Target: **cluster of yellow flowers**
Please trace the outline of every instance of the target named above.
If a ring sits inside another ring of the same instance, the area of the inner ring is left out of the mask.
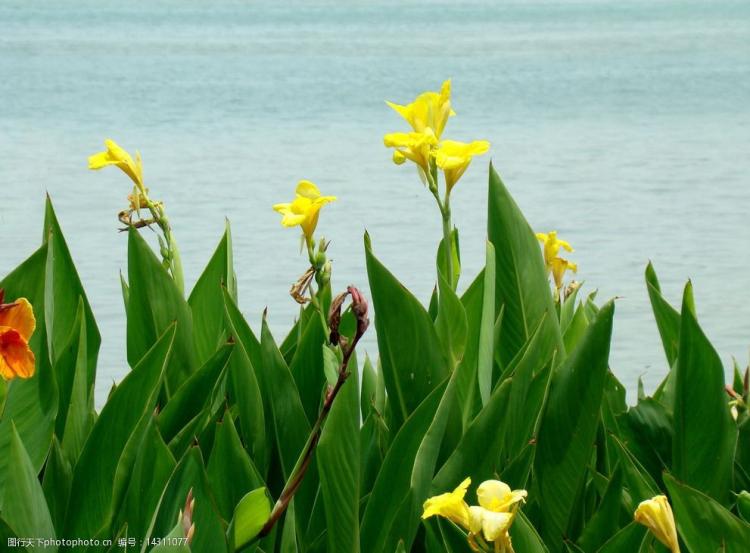
[[[493,543],[495,553],[511,553],[513,550],[509,531],[519,507],[527,496],[527,490],[513,490],[504,482],[497,480],[488,480],[479,485],[476,492],[479,505],[469,506],[464,499],[472,479],[466,478],[454,491],[429,498],[424,504],[422,518],[426,519],[433,516],[441,516],[450,520],[468,532],[469,543],[476,549],[485,542]]]
[[[576,264],[558,256],[560,248],[570,252],[574,251],[570,243],[564,240],[558,239],[556,230],[548,233],[537,233],[535,237],[543,244],[545,265],[548,272],[552,274],[556,291],[556,298],[559,297],[559,293],[563,285],[563,280],[565,272],[569,270],[576,273],[578,268]]]
[[[393,159],[396,164],[402,164],[408,159],[417,165],[421,177],[433,191],[437,190],[435,167],[439,168],[444,172],[447,196],[469,166],[473,157],[488,152],[490,145],[488,141],[482,140],[467,143],[450,140],[440,140],[449,117],[456,115],[451,106],[451,81],[446,79],[439,92],[428,91],[421,94],[410,104],[404,105],[387,102],[387,104],[406,120],[412,128],[411,132],[390,133],[384,136],[385,147],[395,148]]]

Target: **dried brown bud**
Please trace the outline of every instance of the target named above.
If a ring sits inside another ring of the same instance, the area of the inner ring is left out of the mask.
[[[349,286],[347,289],[352,297],[352,309],[357,321],[357,339],[363,335],[369,326],[368,309],[368,302],[358,289],[353,286]]]

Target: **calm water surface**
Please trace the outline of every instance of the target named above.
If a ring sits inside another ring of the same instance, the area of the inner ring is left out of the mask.
[[[222,233],[225,215],[233,225],[241,307],[256,328],[264,306],[279,340],[297,312],[287,288],[305,268],[296,232],[282,228],[270,205],[290,198],[298,178],[309,178],[341,200],[325,210],[319,229],[330,239],[337,288],[352,283],[366,287],[362,234],[369,229],[377,255],[424,301],[434,284],[434,251],[440,235],[439,217],[432,199],[409,168],[392,166],[381,135],[405,127],[382,100],[404,101],[452,76],[457,117],[450,121],[448,135],[462,140],[485,138],[493,142],[491,157],[535,230],[555,229],[573,244],[586,290],[598,289],[600,298],[619,296],[611,363],[631,391],[640,377],[652,389],[667,370],[642,277],[646,262],[653,259],[668,298],[677,303],[686,278],[693,279],[701,322],[728,367],[734,355],[744,364],[750,342],[750,218],[750,2],[671,1],[393,2],[274,3],[218,1],[53,2],[6,0],[0,9],[0,275],[10,271],[39,245],[45,190],[51,194],[103,334],[97,393],[101,401],[110,385],[125,375],[125,324],[118,273],[125,269],[126,237],[117,233],[116,212],[123,208],[129,182],[117,170],[89,173],[85,160],[108,136],[143,154],[147,184],[167,205],[182,251],[189,286],[195,281]],[[486,220],[486,157],[466,174],[453,195],[455,222],[460,227],[466,285],[482,266]]]

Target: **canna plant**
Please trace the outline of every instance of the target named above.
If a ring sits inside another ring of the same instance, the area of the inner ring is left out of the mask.
[[[389,104],[411,128],[384,137],[396,163],[414,162],[421,181],[436,201],[444,232],[437,244],[435,289],[429,305],[422,305],[375,256],[376,237],[363,237],[372,306],[356,287],[336,288],[326,240],[316,235],[321,208],[333,200],[308,181],[299,181],[293,201],[273,206],[285,227],[299,227],[310,267],[292,284],[290,301],[299,302],[299,317],[281,342],[272,335],[264,313],[255,332],[239,308],[229,225],[193,289],[186,296],[178,247],[162,202],[151,199],[139,160],[112,141],[88,162],[92,169],[115,165],[133,182],[127,208],[118,215],[128,239],[127,275],[122,280],[129,369],[97,412],[93,396],[101,335],[49,197],[41,246],[0,282],[0,549],[46,551],[315,552],[491,552],[495,553],[746,552],[750,541],[750,425],[747,407],[749,374],[735,366],[728,386],[720,358],[699,325],[690,282],[678,308],[664,298],[653,266],[646,267],[646,288],[666,357],[666,378],[650,397],[640,388],[635,405],[626,405],[624,388],[608,365],[615,302],[598,303],[594,292],[583,298],[579,283],[564,280],[578,266],[558,255],[573,248],[553,232],[534,234],[494,168],[489,167],[486,264],[463,285],[458,232],[451,222],[450,198],[475,157],[489,151],[487,141],[463,143],[444,138],[452,110],[449,80],[439,92],[426,92],[407,105]],[[372,319],[377,336],[378,356],[357,356],[357,345]],[[155,254],[140,233],[150,226],[160,238]]]

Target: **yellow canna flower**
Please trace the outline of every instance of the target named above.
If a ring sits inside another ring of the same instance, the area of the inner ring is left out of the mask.
[[[423,507],[424,511],[422,515],[422,520],[437,515],[447,518],[455,523],[468,530],[470,525],[469,522],[469,508],[464,499],[467,489],[471,482],[471,478],[467,478],[452,492],[446,493],[432,497],[426,500]]]
[[[36,323],[31,304],[26,298],[20,298],[11,303],[3,304],[4,292],[0,288],[0,376],[7,380],[19,377],[24,379],[32,377],[35,371],[35,357],[28,344],[29,340],[35,329]]]
[[[432,148],[437,144],[437,138],[431,128],[427,128],[424,132],[396,133],[387,134],[384,138],[384,143],[386,147],[391,147],[396,148],[393,159],[395,164],[401,164],[407,159],[413,161],[426,175],[430,172],[429,165]]]
[[[574,251],[571,245],[566,241],[559,239],[555,230],[548,233],[536,233],[537,239],[543,244],[545,265],[552,274],[556,289],[558,294],[563,285],[563,280],[565,272],[569,270],[575,273],[578,268],[576,264],[558,256],[558,254],[561,248],[569,252]]]
[[[89,169],[94,170],[98,170],[110,165],[114,165],[120,168],[126,174],[130,177],[137,187],[143,188],[142,163],[139,152],[136,152],[135,162],[130,154],[122,148],[112,139],[105,140],[106,151],[95,154],[89,157]]]
[[[526,490],[513,490],[504,482],[497,480],[488,480],[479,485],[477,491],[477,495],[480,506],[488,511],[497,512],[508,512],[517,504],[525,501],[528,494]]]
[[[495,543],[495,551],[512,551],[511,539],[509,534],[509,530],[515,517],[519,505],[524,502],[527,495],[527,490],[513,490],[504,482],[497,480],[488,480],[479,485],[477,492],[477,497],[480,505],[470,507],[470,531],[473,535],[481,532],[485,540]]]
[[[474,156],[482,155],[489,150],[490,142],[483,140],[466,143],[444,139],[432,153],[438,167],[442,169],[444,173],[448,194],[464,173],[469,166]]]
[[[665,495],[658,495],[639,504],[634,514],[634,520],[648,528],[660,542],[670,549],[671,553],[680,553],[675,522],[671,507]]]
[[[385,103],[402,116],[412,127],[415,132],[421,133],[430,129],[439,140],[449,117],[456,114],[451,108],[450,96],[451,92],[451,83],[450,79],[443,82],[440,93],[430,91],[422,93],[411,103],[405,106],[389,102]]]
[[[537,238],[544,246],[544,255],[545,263],[549,266],[557,256],[561,247],[569,252],[573,252],[574,250],[570,244],[566,241],[558,239],[556,230],[548,233],[536,233]]]
[[[311,243],[313,234],[317,225],[319,213],[320,209],[326,204],[336,200],[336,196],[322,196],[319,190],[315,184],[306,180],[300,180],[296,189],[296,197],[292,202],[288,203],[274,204],[273,209],[283,215],[281,225],[288,227],[300,226],[308,243]]]

